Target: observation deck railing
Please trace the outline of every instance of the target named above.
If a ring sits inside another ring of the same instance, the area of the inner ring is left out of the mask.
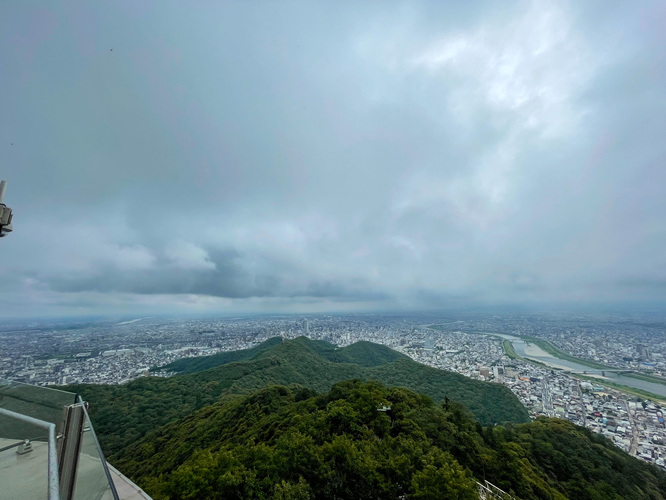
[[[514,497],[488,481],[484,481],[484,484],[477,482],[478,489],[479,493],[479,498],[482,500],[516,500]]]
[[[85,402],[76,394],[61,390],[24,384],[0,379],[0,486],[0,499],[23,500],[36,500],[42,498],[50,500],[118,500],[118,495],[90,420]]]

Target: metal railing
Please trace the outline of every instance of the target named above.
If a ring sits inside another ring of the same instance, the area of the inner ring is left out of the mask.
[[[42,428],[48,431],[48,464],[47,468],[48,480],[48,500],[60,500],[59,487],[59,473],[57,455],[56,430],[55,424],[38,419],[25,415],[0,408],[0,414],[34,426]]]
[[[478,489],[479,493],[479,498],[482,500],[516,500],[513,496],[486,480],[484,484],[477,482]]]
[[[0,452],[18,447],[16,462],[4,466],[1,471],[8,476],[2,480],[19,485],[26,485],[14,489],[12,500],[34,499],[40,485],[21,480],[23,475],[40,478],[40,466],[47,476],[47,499],[52,500],[118,500],[118,495],[87,411],[87,404],[76,394],[60,390],[0,380],[0,440],[13,443],[2,448]],[[44,434],[34,437],[45,429],[48,433],[48,449],[47,466],[44,468],[44,445],[38,442],[46,440]],[[4,498],[6,491],[0,491],[0,498]],[[30,441],[35,442],[36,448],[32,447]],[[3,454],[5,460],[9,460],[7,455]]]

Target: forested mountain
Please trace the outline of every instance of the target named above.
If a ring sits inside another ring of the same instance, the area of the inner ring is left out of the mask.
[[[182,374],[195,373],[233,362],[248,360],[282,342],[281,337],[273,337],[250,349],[222,352],[213,355],[190,358],[183,358],[159,368],[155,371],[164,371],[168,372],[173,371]]]
[[[666,499],[666,473],[626,455],[604,438],[564,420],[542,419],[529,423],[525,409],[505,386],[475,381],[456,374],[424,366],[384,346],[361,342],[339,349],[328,343],[301,338],[291,340],[271,339],[249,350],[175,362],[167,369],[183,373],[168,378],[146,377],[121,386],[69,386],[90,403],[91,415],[107,459],[157,499],[270,499],[383,499],[478,498],[478,482],[489,481],[520,499]]]
[[[346,381],[337,384],[321,395],[302,387],[270,386],[245,396],[233,395],[156,430],[115,456],[112,462],[157,499],[401,499],[478,499],[477,481],[483,482],[484,478],[520,499],[663,499],[666,494],[666,474],[655,467],[634,459],[602,437],[560,419],[540,419],[528,424],[481,427],[460,404],[446,400],[437,405],[431,398],[400,388],[388,388],[377,382]]]
[[[334,383],[348,379],[377,380],[389,385],[400,386],[431,396],[436,402],[446,398],[463,403],[483,425],[510,422],[518,423],[529,421],[526,410],[516,397],[504,386],[472,380],[461,375],[424,366],[384,346],[362,342],[338,350],[329,343],[300,338],[283,342],[279,339],[272,339],[252,349],[225,356],[217,355],[189,360],[179,365],[185,374],[166,378],[150,377],[142,378],[120,386],[102,385],[84,385],[70,386],[69,390],[79,392],[90,405],[91,413],[102,447],[108,455],[116,454],[142,437],[146,432],[215,402],[222,396],[228,394],[244,394],[271,384],[291,385],[296,384],[320,392],[329,390]],[[198,368],[205,367],[209,363],[215,367],[194,372]]]
[[[360,341],[345,347],[339,348],[327,342],[302,337],[296,340],[307,343],[308,349],[330,361],[338,363],[351,363],[369,367],[388,363],[401,359],[411,359],[406,356],[385,346],[365,341]],[[247,360],[262,356],[273,347],[283,342],[281,337],[274,337],[250,349],[218,353],[213,355],[191,358],[184,358],[159,368],[156,370],[168,372],[172,371],[181,374],[195,373],[233,362]]]

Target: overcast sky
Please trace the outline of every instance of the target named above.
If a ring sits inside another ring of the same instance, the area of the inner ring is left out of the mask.
[[[6,0],[0,3],[0,177],[9,181],[5,202],[14,209],[14,232],[0,241],[0,316],[204,312],[390,310],[524,305],[538,307],[666,304],[666,5],[663,1],[423,2],[203,2],[98,2]]]

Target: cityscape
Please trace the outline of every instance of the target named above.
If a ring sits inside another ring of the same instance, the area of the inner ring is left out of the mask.
[[[666,499],[666,140],[666,10],[664,2],[489,1],[313,2],[53,2],[0,2],[0,60],[3,103],[0,134],[0,500],[264,499],[269,500]]]
[[[666,398],[666,340],[664,323],[652,318],[611,315],[607,316],[511,315],[445,317],[441,315],[356,315],[269,316],[192,319],[173,319],[153,317],[112,320],[7,322],[0,327],[0,378],[44,386],[90,383],[99,384],[121,384],[140,377],[171,375],[156,369],[178,359],[249,348],[271,337],[295,338],[302,336],[329,342],[341,347],[363,340],[385,345],[423,364],[458,373],[471,378],[507,385],[534,417],[541,415],[566,419],[604,436],[632,455],[666,469],[666,431],[663,414]],[[552,356],[541,348],[550,346],[569,356],[569,360]],[[589,368],[581,372],[571,368],[571,359],[587,363]],[[633,386],[618,385],[612,375]]]

